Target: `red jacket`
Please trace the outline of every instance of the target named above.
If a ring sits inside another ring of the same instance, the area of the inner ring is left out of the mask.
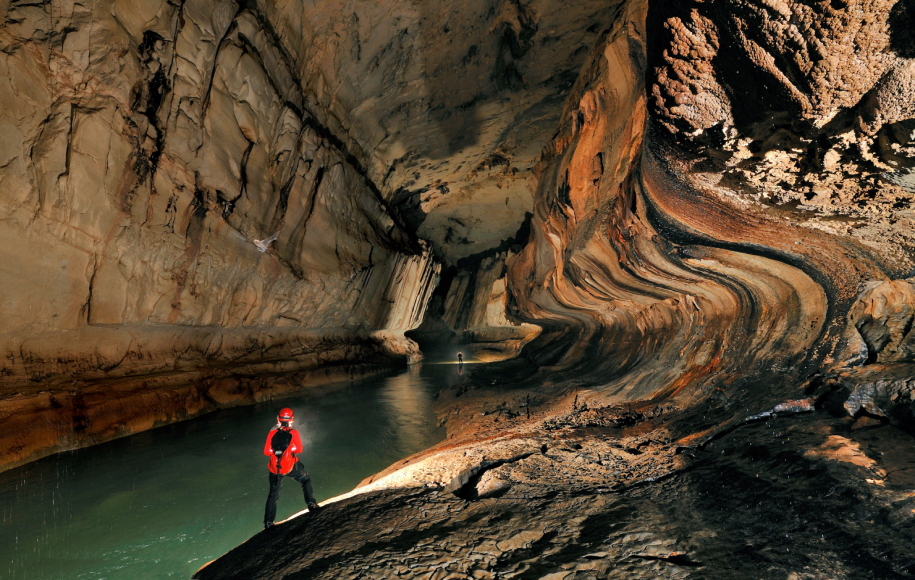
[[[277,467],[278,459],[272,448],[272,440],[274,435],[279,429],[274,429],[269,432],[264,449],[264,455],[271,457],[267,466],[271,473],[278,474],[288,474],[299,459],[293,454],[302,452],[303,446],[299,432],[295,429],[289,429],[292,439],[289,446],[283,455],[281,463],[282,470],[278,471]]]

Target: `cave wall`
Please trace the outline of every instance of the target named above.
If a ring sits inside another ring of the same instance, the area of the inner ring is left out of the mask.
[[[657,3],[653,21],[655,41],[650,48],[650,109],[665,135],[675,137],[689,151],[703,158],[693,169],[708,181],[762,207],[788,209],[802,226],[853,239],[870,248],[899,275],[912,272],[912,195],[906,179],[915,159],[911,141],[914,95],[912,76],[911,8],[906,1],[883,0],[859,2],[715,2]]]
[[[416,357],[415,347],[402,334],[420,323],[443,263],[471,260],[467,275],[491,280],[463,294],[474,336],[494,346],[511,337],[514,353],[533,328],[505,321],[500,261],[478,277],[475,266],[509,245],[531,209],[531,177],[541,149],[549,141],[575,79],[604,22],[620,12],[622,3],[489,0],[466,6],[438,0],[375,3],[335,0],[309,6],[299,2],[165,0],[38,3],[2,0],[1,13],[0,206],[3,221],[0,269],[7,283],[0,292],[0,347],[4,416],[25,425],[46,414],[40,445],[9,438],[7,455],[14,463],[47,451],[100,440],[232,403],[223,379],[236,380],[236,402],[257,400],[269,386],[257,377],[370,360],[378,354]],[[84,395],[104,380],[119,385],[119,411],[92,415],[105,391],[90,404]],[[146,394],[176,392],[193,382],[192,393],[153,404]],[[261,253],[253,242],[273,238],[269,251]]]
[[[9,439],[7,455],[17,461],[57,448],[93,441],[270,393],[263,376],[416,353],[401,334],[421,322],[443,261],[457,270],[440,304],[442,325],[513,353],[542,329],[522,354],[529,374],[541,368],[614,399],[742,400],[798,383],[819,370],[909,360],[905,344],[909,292],[873,290],[912,276],[913,175],[910,10],[901,2],[592,2],[566,4],[493,0],[466,6],[436,1],[371,3],[337,0],[304,11],[299,2],[104,1],[88,6],[63,0],[40,4],[2,0],[0,104],[0,272],[0,356],[5,419],[48,416],[48,435],[36,449]],[[98,418],[86,394],[106,381],[121,387],[121,410]],[[163,411],[153,419],[121,420],[131,403]],[[149,392],[176,393],[179,384],[194,387],[179,397],[151,403]],[[533,215],[526,247],[516,238],[529,210]],[[277,238],[263,254],[252,242]],[[720,394],[736,383],[745,395]]]
[[[915,426],[915,281],[912,277],[912,168],[911,21],[907,2],[888,0],[631,0],[602,25],[553,135],[534,170],[536,187],[529,243],[506,254],[507,320],[543,328],[512,360],[470,371],[468,381],[440,394],[439,405],[447,420],[448,440],[432,449],[397,463],[318,515],[304,513],[273,530],[299,546],[285,552],[265,533],[198,571],[199,579],[292,576],[306,569],[327,575],[358,572],[366,577],[459,575],[561,578],[901,577],[911,573],[911,477],[899,454],[909,449]],[[475,270],[450,271],[448,291],[439,294],[441,327],[470,327],[485,318],[487,296],[501,281],[501,264],[484,259]]]
[[[402,333],[419,324],[440,270],[429,246],[407,229],[349,146],[314,114],[287,47],[255,3],[194,1],[1,3],[0,80],[0,334],[0,447],[5,467],[55,451],[108,439],[226,405],[262,400],[297,386],[294,380],[272,387],[266,377],[299,372],[304,382],[319,368],[383,363],[387,356],[416,356],[415,346]],[[275,237],[264,253],[253,242]]]
[[[603,26],[618,14],[623,1],[585,0],[560,4],[551,0],[481,0],[465,4],[442,0],[389,0],[382,2],[327,0],[313,6],[293,1],[263,3],[266,16],[296,56],[296,73],[322,122],[345,140],[371,176],[421,238],[430,240],[439,259],[448,264],[486,251],[513,236],[532,206],[531,187],[532,168],[555,130],[564,104],[587,54]]]
[[[632,3],[596,44],[567,103],[559,130],[540,158],[531,243],[509,262],[510,313],[518,320],[542,325],[545,331],[521,353],[526,363],[548,367],[548,373],[527,373],[533,383],[576,385],[597,401],[669,401],[683,409],[704,401],[727,414],[802,393],[812,377],[843,372],[879,358],[911,363],[900,346],[911,299],[894,280],[912,275],[911,193],[895,182],[907,174],[910,121],[905,35],[898,23],[908,16],[900,2],[801,3],[737,1]],[[879,320],[864,328],[862,314],[876,299]],[[877,296],[861,292],[880,284],[897,284]]]

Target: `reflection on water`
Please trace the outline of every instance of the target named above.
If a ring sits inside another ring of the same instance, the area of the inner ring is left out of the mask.
[[[429,424],[434,425],[437,421],[432,411],[433,395],[431,391],[422,379],[419,366],[414,366],[404,373],[387,379],[380,395],[380,401],[389,408],[389,412],[398,417],[398,421],[391,434],[390,447],[403,451],[402,456],[412,454],[415,450],[427,447]]]
[[[415,365],[402,373],[312,389],[304,396],[256,406],[225,410],[83,450],[59,454],[0,474],[0,577],[10,580],[134,580],[190,577],[200,565],[226,552],[261,529],[267,486],[266,458],[262,454],[264,441],[280,406],[293,407],[305,448],[301,457],[310,472],[319,501],[348,491],[366,477],[441,440],[445,434],[431,408],[436,392],[461,378],[456,364]],[[278,520],[305,508],[298,485],[287,482],[279,501]]]

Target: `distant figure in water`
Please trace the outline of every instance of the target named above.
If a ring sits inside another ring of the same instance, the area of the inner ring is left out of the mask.
[[[303,445],[299,432],[291,427],[294,421],[294,411],[289,408],[283,408],[277,418],[278,424],[268,434],[263,454],[270,457],[268,465],[270,487],[265,509],[264,524],[265,530],[274,526],[277,503],[282,483],[283,476],[289,476],[301,484],[308,510],[316,513],[320,508],[314,497],[310,477],[296,455],[302,451]]]
[[[460,366],[464,365],[463,364],[463,356],[462,352],[458,352],[457,355],[458,361]]]

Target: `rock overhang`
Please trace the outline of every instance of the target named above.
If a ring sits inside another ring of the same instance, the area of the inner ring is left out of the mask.
[[[267,6],[265,10],[295,57],[298,76],[320,110],[351,140],[374,180],[398,212],[420,237],[433,241],[438,256],[448,263],[482,252],[513,236],[533,205],[531,188],[532,170],[556,128],[567,97],[594,42],[621,10],[622,2],[524,2],[501,0],[461,4],[437,1],[369,3],[327,2],[317,10],[304,11]]]

